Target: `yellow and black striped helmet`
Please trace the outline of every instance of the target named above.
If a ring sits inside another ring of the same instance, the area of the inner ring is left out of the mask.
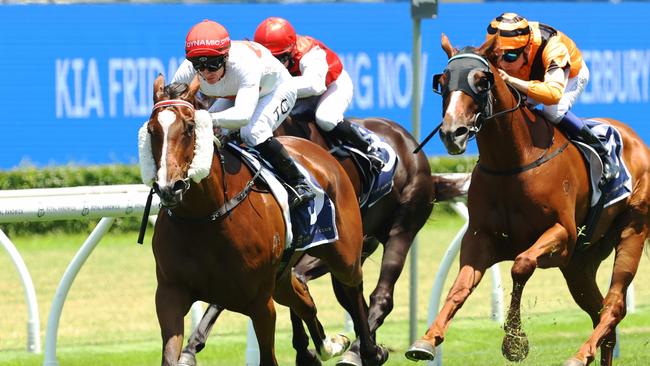
[[[518,49],[527,46],[530,40],[530,35],[531,31],[527,19],[515,13],[503,13],[492,21],[496,23],[497,33],[497,47],[504,50],[513,49]],[[488,32],[490,30],[488,26]]]

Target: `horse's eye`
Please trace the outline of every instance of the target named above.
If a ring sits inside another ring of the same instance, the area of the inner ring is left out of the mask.
[[[186,127],[185,133],[189,136],[193,136],[192,135],[194,131],[194,124],[192,123],[188,123]]]

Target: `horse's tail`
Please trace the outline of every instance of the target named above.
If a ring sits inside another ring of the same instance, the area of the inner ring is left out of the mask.
[[[449,201],[467,194],[470,181],[470,173],[438,173],[431,175],[432,183],[435,189],[435,200],[438,202]]]

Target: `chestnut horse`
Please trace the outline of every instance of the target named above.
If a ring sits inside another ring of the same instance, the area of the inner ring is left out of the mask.
[[[373,335],[393,309],[394,286],[403,269],[408,251],[417,233],[426,222],[431,213],[434,201],[445,201],[461,195],[466,178],[453,178],[436,175],[432,176],[428,160],[423,152],[412,154],[418,144],[406,130],[394,121],[381,118],[350,119],[376,134],[394,149],[398,159],[392,190],[371,207],[366,207],[362,211],[364,233],[365,237],[363,255],[363,260],[372,254],[381,242],[384,246],[380,275],[376,287],[370,296],[369,319],[370,330]],[[306,138],[327,149],[331,147],[313,120],[313,115],[307,114],[287,118],[275,132],[276,136],[288,135]],[[208,337],[211,325],[218,314],[217,307],[210,307],[199,325],[189,339],[183,353],[188,365],[195,365],[194,354],[203,348]],[[319,364],[314,355],[307,350],[308,339],[296,314],[291,312],[294,334],[293,345],[297,352],[297,365]],[[322,276],[329,271],[327,267],[321,260],[305,255],[295,266],[295,272],[307,281]],[[338,158],[352,181],[358,198],[362,192],[362,178],[355,163],[350,158]],[[354,343],[350,351],[358,354],[358,343]],[[349,363],[354,364],[355,355],[346,355]]]
[[[251,172],[243,162],[228,149],[218,147],[213,154],[212,125],[208,112],[195,110],[195,95],[199,88],[198,77],[189,86],[181,84],[164,85],[164,78],[159,75],[154,84],[154,109],[147,124],[140,131],[140,151],[143,180],[152,184],[163,205],[156,224],[153,241],[157,280],[156,305],[163,343],[162,365],[178,365],[183,339],[183,318],[194,301],[206,301],[225,309],[245,314],[251,318],[258,339],[261,365],[278,365],[274,353],[275,312],[273,300],[288,306],[306,322],[319,355],[325,359],[341,354],[350,343],[343,337],[327,338],[316,316],[316,309],[305,283],[289,270],[276,274],[286,246],[285,227],[281,206],[267,189],[256,189],[258,175]],[[320,147],[306,140],[285,137],[282,142],[301,164],[310,171],[335,204],[338,239],[334,243],[312,247],[307,252],[327,263],[333,274],[332,280],[336,293],[352,305],[352,318],[362,340],[362,352],[365,362],[374,365],[385,359],[386,350],[376,345],[368,329],[367,312],[363,305],[361,261],[362,238],[361,219],[351,182],[336,160]]]
[[[639,136],[623,123],[610,119],[598,119],[616,127],[623,140],[623,159],[630,173],[633,188],[629,196],[603,209],[588,247],[577,248],[578,227],[584,224],[590,205],[590,189],[587,170],[583,158],[577,148],[554,126],[527,108],[521,107],[521,96],[506,85],[494,65],[495,54],[490,40],[477,49],[468,47],[460,51],[452,47],[447,37],[442,35],[442,47],[450,59],[444,74],[433,78],[442,90],[444,114],[440,136],[450,155],[464,153],[468,138],[476,137],[480,159],[472,174],[468,195],[469,225],[461,244],[459,273],[437,317],[424,336],[415,342],[405,355],[412,360],[434,359],[436,346],[442,343],[452,318],[479,283],[486,269],[499,261],[514,260],[511,272],[513,283],[512,297],[504,327],[505,333],[502,346],[503,356],[512,361],[520,361],[528,355],[528,340],[521,328],[520,304],[524,286],[536,268],[558,267],[563,274],[573,299],[591,318],[594,330],[574,355],[567,359],[565,366],[584,366],[593,362],[600,346],[600,365],[612,366],[613,349],[616,341],[615,329],[626,313],[626,292],[636,272],[648,233],[650,193],[650,152]],[[595,281],[597,267],[612,251],[616,252],[610,286],[604,299]],[[459,89],[464,80],[466,87]]]

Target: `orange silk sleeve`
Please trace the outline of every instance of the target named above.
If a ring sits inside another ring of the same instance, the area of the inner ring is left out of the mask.
[[[571,60],[569,51],[566,45],[564,44],[559,36],[554,36],[549,39],[546,46],[544,48],[542,55],[543,64],[547,71],[553,63],[558,67],[563,68],[570,67]]]
[[[565,85],[564,81],[553,80],[540,82],[540,81],[535,80],[530,81],[528,86],[527,95],[531,98],[546,105],[553,105],[559,102],[564,93]]]

